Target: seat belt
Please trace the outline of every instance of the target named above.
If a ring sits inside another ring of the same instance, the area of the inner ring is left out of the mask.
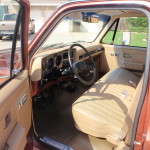
[[[120,132],[112,135],[108,135],[106,139],[110,142],[114,144],[119,146],[121,144],[122,146],[124,142],[125,145],[130,145],[132,131],[134,119],[135,117],[136,109],[138,105],[140,98],[142,89],[143,81],[143,76],[142,76],[136,89],[134,96],[134,98],[131,105],[129,109],[126,117],[124,123]],[[122,141],[125,139],[125,142]]]

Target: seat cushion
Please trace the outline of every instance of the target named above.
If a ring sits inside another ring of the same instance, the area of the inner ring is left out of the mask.
[[[106,138],[108,134],[114,134],[119,133],[122,127],[129,108],[133,99],[135,91],[136,90],[135,85],[137,85],[140,79],[141,78],[137,76],[130,72],[126,70],[121,68],[118,68],[111,71],[98,81],[87,91],[78,99],[73,103],[72,107],[72,111],[75,122],[76,127],[81,131],[88,134],[93,136],[102,138]]]

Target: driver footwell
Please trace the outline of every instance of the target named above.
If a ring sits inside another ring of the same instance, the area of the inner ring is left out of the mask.
[[[74,122],[72,114],[72,103],[86,91],[89,87],[81,84],[80,83],[76,83],[77,90],[73,92],[69,92],[66,88],[61,88],[64,86],[57,86],[52,89],[49,89],[49,90],[51,97],[49,103],[42,105],[40,103],[38,104],[35,102],[33,102],[33,116],[35,129],[39,137],[46,137],[66,145],[71,145],[73,149],[78,150],[112,150],[114,146],[110,143],[108,142],[104,139],[99,139],[88,135],[77,130],[74,124]]]

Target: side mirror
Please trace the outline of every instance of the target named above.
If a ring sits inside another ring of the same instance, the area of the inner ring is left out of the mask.
[[[122,45],[129,45],[130,44],[131,34],[130,32],[123,32],[122,35]]]
[[[30,21],[35,21],[35,20],[30,18]]]
[[[94,23],[98,23],[99,21],[99,17],[95,15],[91,15],[93,16],[83,16],[82,20],[83,22]]]

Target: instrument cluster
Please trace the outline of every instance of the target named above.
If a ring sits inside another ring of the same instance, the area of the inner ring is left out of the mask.
[[[42,64],[42,78],[43,78],[47,77],[45,76],[53,72],[54,71],[61,69],[61,68],[65,68],[66,66],[66,69],[69,65],[68,56],[68,50],[65,51],[57,54],[55,54],[51,55],[44,58],[43,57]],[[73,52],[71,57],[72,57],[73,60]]]
[[[62,59],[62,54],[57,54],[59,55],[54,55],[47,57],[45,57],[42,61],[42,77],[46,77],[45,76],[53,71],[53,69],[58,69],[62,67],[62,63],[63,57]]]

